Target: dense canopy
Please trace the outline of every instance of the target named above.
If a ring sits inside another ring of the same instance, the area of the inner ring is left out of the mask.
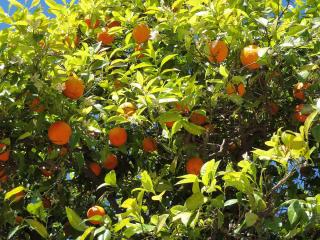
[[[10,0],[10,5],[16,9],[11,17],[0,8],[0,21],[9,24],[9,28],[0,30],[0,239],[204,239],[320,239],[320,150],[320,4],[318,0],[295,1],[259,0],[166,0],[83,0],[60,4],[52,0],[44,0],[54,17],[50,18],[43,13],[39,0],[33,0],[29,10],[16,0]]]

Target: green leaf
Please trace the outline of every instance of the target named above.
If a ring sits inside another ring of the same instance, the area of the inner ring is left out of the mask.
[[[226,66],[220,65],[219,69],[219,73],[225,78],[227,78],[229,74],[228,70],[224,67]]]
[[[18,186],[20,187],[17,187],[6,193],[5,196],[4,200],[6,200],[10,199],[10,198],[18,193],[19,193],[26,190],[23,186]]]
[[[22,140],[31,136],[32,134],[32,132],[25,132],[25,133],[19,136],[17,140]]]
[[[47,231],[43,224],[42,224],[39,222],[35,220],[31,219],[25,219],[25,220],[33,229],[37,231],[37,232],[42,238],[47,239],[48,239],[49,236]]]
[[[201,135],[205,130],[204,128],[195,124],[185,121],[183,121],[183,124],[182,122],[184,128],[190,133],[194,135]]]
[[[320,125],[316,125],[318,126],[314,126],[311,130],[312,135],[317,142],[319,143],[320,141]]]
[[[111,236],[111,231],[108,229],[106,229],[104,233],[104,234],[98,236],[97,240],[111,240],[112,234]]]
[[[151,192],[155,194],[154,187],[153,189],[153,184],[151,178],[148,173],[147,171],[143,171],[141,174],[141,180],[142,186],[146,191]]]
[[[164,226],[168,217],[169,217],[169,214],[163,214],[158,217],[158,222],[156,228],[156,233],[159,233]]]
[[[162,200],[162,198],[164,194],[166,191],[161,192],[159,195],[152,196],[152,200],[161,202]]]
[[[256,214],[249,212],[245,214],[245,222],[247,227],[251,227],[252,226],[257,222],[258,218],[258,216]]]
[[[63,6],[57,3],[53,0],[45,0],[45,2],[49,7],[50,9],[57,10],[62,10],[63,8]]]
[[[178,55],[176,54],[173,54],[169,55],[163,58],[162,62],[161,60],[160,68],[162,68],[164,64],[172,59],[176,56]]]
[[[230,199],[226,201],[225,200],[224,207],[225,207],[238,203],[238,199]]]
[[[171,132],[172,136],[179,131],[180,131],[183,126],[183,122],[182,120],[178,120],[177,122],[176,120],[174,124],[173,124]]]
[[[195,183],[193,182],[197,181],[197,176],[193,174],[189,174],[181,176],[177,177],[179,178],[183,178],[183,180],[181,180],[174,185],[176,185],[190,183]]]
[[[67,217],[70,223],[73,228],[79,231],[85,231],[87,227],[83,222],[83,221],[78,215],[75,211],[70,208],[66,207],[66,209]]]
[[[301,206],[297,200],[294,201],[289,205],[288,210],[288,217],[289,221],[292,225],[296,223],[299,219],[301,214],[301,210],[302,210]]]
[[[23,5],[16,0],[9,0],[10,5],[12,5],[18,8],[22,9],[25,7]]]
[[[8,238],[6,239],[10,240],[17,232],[26,227],[25,225],[19,225],[17,226],[11,230],[10,231],[8,235]]]
[[[176,121],[180,119],[181,119],[181,115],[177,112],[175,111],[171,111],[173,112],[166,112],[161,114],[157,119],[160,123],[170,122],[172,121]]]
[[[38,6],[40,2],[40,0],[33,0],[33,1],[30,8],[32,8]]]
[[[81,234],[80,240],[84,240],[90,235],[93,230],[95,230],[95,227],[89,227],[89,229],[88,227],[82,235]]]
[[[192,195],[186,200],[185,204],[188,209],[192,211],[193,210],[195,210],[199,208],[204,202],[204,197],[202,193],[198,192]]]
[[[107,173],[104,180],[107,185],[115,187],[116,185],[117,187],[117,183],[116,174],[114,170],[112,170],[108,173]]]

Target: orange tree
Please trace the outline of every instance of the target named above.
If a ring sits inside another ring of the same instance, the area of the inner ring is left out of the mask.
[[[159,1],[81,0],[78,4],[70,3],[59,4],[52,0],[45,0],[55,18],[45,17],[37,0],[32,1],[30,10],[14,0],[9,0],[17,10],[10,16],[0,9],[0,21],[11,25],[0,34],[0,239],[268,239],[319,239],[320,213],[319,177],[320,107],[319,94],[320,6],[318,1],[311,0],[281,3],[277,0],[256,1],[196,0]]]

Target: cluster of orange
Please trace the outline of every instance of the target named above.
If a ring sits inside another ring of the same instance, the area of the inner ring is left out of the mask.
[[[305,99],[305,91],[312,85],[309,83],[305,83],[299,82],[294,86],[293,93],[294,98],[299,99],[297,100],[304,101]],[[304,108],[304,104],[301,103],[301,104],[296,105],[294,114],[294,118],[298,121],[302,123],[304,123],[308,116],[308,114],[302,114],[302,112],[301,112]]]
[[[201,126],[205,125],[207,122],[207,117],[203,114],[196,111],[193,111],[189,117],[189,121],[194,124]],[[189,107],[184,104],[176,103],[175,105],[175,109],[181,113],[185,115],[187,115],[191,112],[190,111]],[[175,122],[176,121],[168,121],[170,122],[165,122],[165,124],[168,128],[172,128]],[[208,126],[203,126],[206,127]]]

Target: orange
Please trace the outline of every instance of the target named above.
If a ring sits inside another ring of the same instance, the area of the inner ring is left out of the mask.
[[[233,84],[229,83],[228,83],[226,87],[226,93],[229,95],[231,95],[235,93],[236,91],[235,86]]]
[[[49,140],[53,143],[57,145],[63,145],[68,143],[72,133],[72,129],[71,128],[66,122],[62,121],[57,121],[50,126],[48,130],[48,134]]]
[[[90,163],[89,166],[90,170],[97,176],[99,176],[101,173],[101,169],[100,165],[94,162],[92,163]]]
[[[116,127],[109,131],[109,139],[112,145],[116,146],[117,147],[124,145],[127,141],[127,133],[125,129],[124,128]]]
[[[111,45],[114,40],[114,35],[110,34],[106,31],[102,31],[104,32],[98,33],[97,37],[98,41],[100,41],[105,45]]]
[[[305,98],[304,90],[308,89],[311,85],[310,83],[304,83],[300,82],[298,83],[294,86],[293,95],[295,98],[303,101]]]
[[[4,183],[8,181],[8,176],[6,175],[4,175],[0,177],[0,182],[3,183]]]
[[[88,28],[95,29],[100,25],[100,21],[98,19],[96,20],[94,25],[92,25],[91,20],[92,19],[85,19],[85,22]]]
[[[42,203],[44,208],[50,208],[52,204],[51,205],[51,200],[49,198],[45,197],[42,198]]]
[[[2,143],[0,143],[0,153],[1,151],[0,156],[0,161],[6,161],[9,159],[10,153],[8,149],[7,151],[7,145]]]
[[[257,69],[261,66],[257,62],[259,58],[258,54],[259,48],[258,46],[254,45],[250,45],[246,47],[241,51],[240,59],[242,64],[247,68],[251,70]]]
[[[172,128],[175,122],[176,121],[171,121],[169,122],[165,122],[165,123],[168,128]]]
[[[207,120],[206,116],[202,114],[195,112],[193,112],[190,117],[190,121],[195,124],[198,125],[203,125]]]
[[[17,215],[15,218],[15,222],[18,224],[21,224],[24,219],[23,217]]]
[[[40,99],[37,97],[33,99],[30,105],[30,108],[31,110],[39,113],[44,111],[44,107],[45,109],[44,105],[40,104]]]
[[[108,154],[104,162],[104,167],[109,170],[115,169],[118,165],[118,160],[116,156],[117,155],[112,154]]]
[[[189,159],[186,164],[186,170],[188,174],[192,174],[199,175],[200,173],[201,167],[202,167],[204,163],[202,159],[198,157],[193,157]]]
[[[304,107],[304,104],[300,104],[295,107],[295,111],[294,116],[296,120],[302,123],[304,123],[308,116],[309,115],[303,115],[301,112]]]
[[[279,111],[279,107],[276,103],[272,102],[269,102],[267,105],[267,109],[271,115],[276,115]]]
[[[220,63],[224,61],[228,55],[228,48],[225,42],[220,40],[216,40],[216,41],[209,43],[210,57],[209,61],[214,62]]]
[[[83,94],[84,92],[84,86],[83,81],[71,75],[65,83],[65,88],[63,92],[64,95],[69,98],[75,100],[79,99]]]
[[[243,83],[240,83],[237,88],[238,95],[242,97],[246,92],[246,91],[245,87]]]
[[[133,39],[134,39],[136,43],[143,43],[147,41],[150,37],[150,30],[148,26],[144,24],[140,24],[136,26],[135,26],[132,33]]]
[[[132,116],[136,111],[136,106],[130,102],[126,102],[122,104],[121,103],[120,107],[124,112],[124,114],[128,116]]]
[[[77,34],[74,38],[73,42],[75,47],[77,47],[79,45],[80,41],[80,39],[78,35]],[[65,41],[69,47],[70,49],[72,46],[72,45],[71,41],[70,36],[66,36]]]
[[[107,26],[107,28],[109,28],[121,26],[121,23],[118,21],[114,21],[110,22]]]
[[[185,114],[189,113],[190,110],[189,110],[188,106],[187,106],[183,104],[177,103],[175,105],[176,110],[177,110],[182,113],[186,113]]]
[[[46,46],[46,44],[44,40],[40,40],[38,43],[38,44],[43,50]]]
[[[19,192],[14,195],[13,200],[15,202],[17,202],[23,199],[24,199],[25,195],[25,193],[23,190]]]
[[[87,212],[87,218],[90,218],[94,216],[100,216],[104,217],[105,215],[106,214],[104,209],[100,206],[96,206],[98,205],[91,207]],[[95,225],[97,225],[101,223],[100,221],[90,220],[90,224],[91,223]]]
[[[146,152],[152,152],[157,150],[157,144],[156,142],[153,138],[149,137],[145,137],[143,140],[142,144],[143,146],[143,150]]]
[[[40,169],[41,172],[43,176],[48,177],[52,176],[53,172],[52,174],[52,171],[49,170],[44,166],[43,165]]]
[[[117,90],[121,89],[122,85],[122,82],[119,80],[115,80],[114,83],[114,88]]]

